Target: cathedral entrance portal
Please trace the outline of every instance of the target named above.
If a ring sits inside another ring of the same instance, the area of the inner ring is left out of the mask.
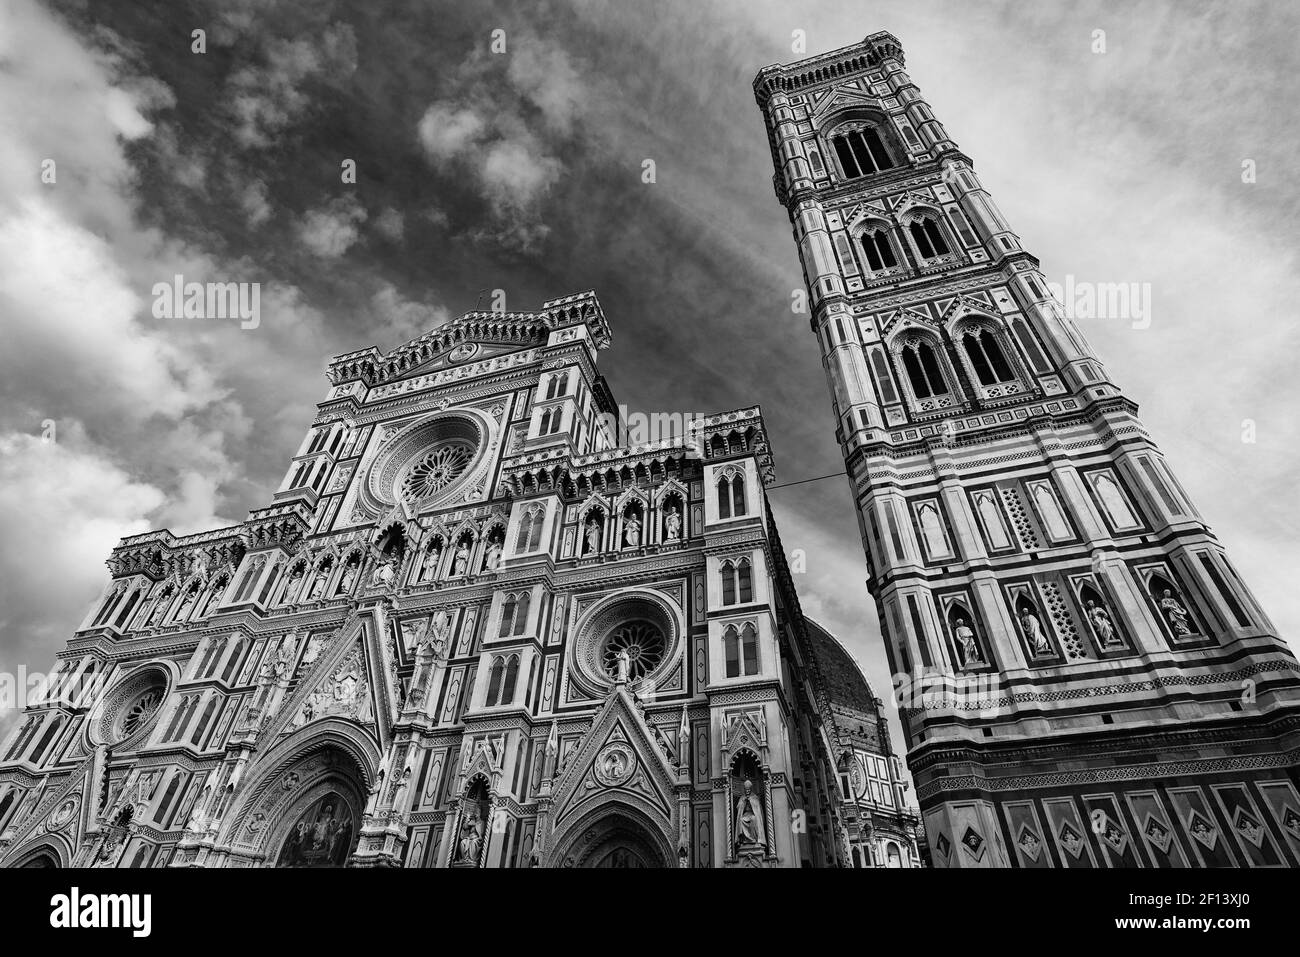
[[[588,868],[663,868],[672,866],[666,854],[661,837],[654,833],[643,823],[626,814],[615,811],[607,814],[582,829],[565,850],[554,858],[552,866]]]

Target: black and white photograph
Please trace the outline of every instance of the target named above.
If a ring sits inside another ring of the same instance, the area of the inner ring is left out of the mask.
[[[732,0],[5,0],[0,7],[0,873],[18,930],[125,943],[241,927],[237,899],[295,901],[301,927],[241,925],[260,942],[337,939],[326,900],[379,910],[418,892],[431,920],[456,921],[484,901],[580,892],[578,910],[652,903],[746,923],[841,924],[866,908],[910,927],[991,919],[1134,942],[1202,935],[1229,946],[1286,924],[1286,870],[1300,866],[1300,494],[1299,327],[1300,6],[1280,0],[937,0],[785,3]],[[603,880],[533,870],[696,871]],[[524,910],[481,911],[488,924],[525,923]],[[730,869],[824,872],[744,878]]]

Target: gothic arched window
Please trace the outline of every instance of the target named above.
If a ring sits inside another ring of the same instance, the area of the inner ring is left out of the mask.
[[[202,678],[207,676],[208,669],[212,664],[220,644],[216,638],[209,638],[207,647],[203,656],[194,671],[194,678]]]
[[[121,586],[110,593],[105,600],[101,610],[92,623],[92,625],[100,625],[105,621],[121,594],[125,586]]]
[[[233,641],[227,662],[220,679],[224,683],[229,683],[234,676],[242,658],[245,645],[245,641],[241,636]]]
[[[514,595],[507,595],[503,605],[500,626],[498,636],[503,637],[514,634],[514,622],[517,605],[517,600]]]
[[[257,602],[262,604],[266,603],[278,578],[281,567],[277,562],[272,568],[257,597]]]
[[[717,484],[719,517],[723,519],[742,516],[746,514],[746,510],[744,476],[740,472],[730,476],[724,475],[719,479]]]
[[[723,637],[726,677],[737,677],[740,673],[740,661],[739,634],[735,626],[729,626],[725,631]]]
[[[489,673],[489,682],[486,703],[489,707],[508,704],[513,701],[519,666],[519,655],[510,655],[495,658]]]
[[[896,267],[898,263],[886,229],[882,227],[870,231],[864,232],[861,237],[861,243],[868,266],[871,271],[876,272],[886,268]]]
[[[929,216],[920,216],[908,224],[908,229],[916,246],[918,252],[923,258],[930,259],[948,254],[950,249],[942,231],[933,217]]]
[[[8,813],[15,801],[16,796],[18,792],[15,790],[11,790],[0,799],[0,828],[2,828]]]
[[[934,349],[930,343],[923,341],[917,341],[905,345],[902,350],[902,361],[915,397],[921,399],[945,395],[949,392]]]
[[[744,675],[753,675],[758,673],[758,653],[757,634],[754,625],[748,623],[742,628],[740,637],[742,670]]]
[[[896,165],[889,153],[877,129],[869,125],[831,137],[831,142],[839,162],[842,173],[847,178],[856,178],[892,168]]]
[[[115,626],[120,627],[129,622],[131,614],[138,603],[142,593],[140,589],[135,589],[123,606],[115,621]]]
[[[992,385],[1013,380],[1015,376],[1003,353],[1000,343],[989,329],[969,330],[962,335],[962,344],[981,385]]]
[[[734,677],[758,674],[758,654],[756,629],[752,623],[746,623],[739,631],[734,625],[728,626],[723,636],[726,677]]]
[[[736,569],[732,562],[726,560],[721,567],[722,595],[722,605],[736,604]]]
[[[747,603],[753,601],[752,588],[752,576],[750,563],[746,560],[742,560],[739,564],[737,571],[738,585],[738,598],[741,603]]]
[[[495,705],[499,696],[505,668],[504,659],[497,656],[494,660],[489,672],[489,681],[486,700],[487,707]]]
[[[235,604],[248,599],[265,565],[265,559],[259,556],[251,561],[234,599]]]
[[[193,733],[190,738],[189,743],[192,745],[198,746],[212,718],[219,700],[214,696],[209,701],[202,714],[201,718],[197,724]]]

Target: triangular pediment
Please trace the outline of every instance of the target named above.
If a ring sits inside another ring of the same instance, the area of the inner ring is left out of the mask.
[[[338,632],[327,640],[311,664],[301,666],[297,684],[280,704],[264,731],[269,736],[292,733],[324,718],[336,718],[351,721],[370,731],[381,745],[387,742],[397,710],[396,649],[387,647],[378,637],[385,629],[376,621],[377,611],[372,607],[353,613]],[[297,635],[294,640],[301,642],[305,636]]]
[[[862,202],[851,208],[845,215],[846,227],[851,230],[868,220],[882,220],[887,223],[892,222],[891,213],[883,206],[869,202]]]
[[[835,87],[820,97],[812,108],[811,115],[815,122],[841,110],[853,107],[867,107],[879,112],[880,106],[879,99],[865,91],[853,88],[849,85]]]
[[[398,381],[415,376],[471,364],[515,352],[523,351],[519,344],[505,344],[465,340],[443,350],[437,355],[409,370],[403,375],[391,381]],[[525,348],[534,348],[538,343],[529,343]]]
[[[635,703],[623,687],[618,687],[607,699],[575,756],[568,761],[566,770],[557,783],[555,802],[557,824],[572,815],[581,813],[588,805],[609,798],[611,794],[621,792],[638,797],[661,813],[665,821],[672,819],[676,771],[669,764]]]
[[[25,822],[15,831],[6,851],[21,847],[40,834],[58,834],[65,838],[71,848],[77,849],[86,830],[87,803],[84,797],[87,793],[87,783],[92,774],[92,757],[87,757],[55,787],[49,787],[49,777],[39,786],[42,790]],[[91,813],[97,809],[90,807]]]

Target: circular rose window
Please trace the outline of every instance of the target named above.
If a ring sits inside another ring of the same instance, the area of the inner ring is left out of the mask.
[[[578,623],[576,639],[573,645],[574,678],[585,694],[602,697],[616,681],[624,662],[629,682],[635,684],[645,681],[658,681],[670,670],[680,654],[681,610],[661,594],[648,589],[620,592],[598,601],[583,613]]]
[[[485,416],[481,423],[476,413],[457,411],[436,416],[394,436],[379,454],[364,484],[362,501],[373,510],[382,510],[402,502],[416,509],[469,500],[468,494],[481,491],[490,422]]]
[[[465,442],[454,441],[447,442],[428,451],[414,461],[407,471],[401,482],[402,497],[411,502],[418,502],[446,488],[460,478],[473,461],[475,451],[474,446]]]
[[[636,681],[653,672],[663,660],[666,652],[666,640],[661,630],[649,621],[629,621],[618,626],[606,636],[602,644],[601,655],[606,673],[612,678],[617,675],[620,652],[626,652],[629,662],[629,680]]]
[[[125,678],[104,697],[102,713],[95,726],[95,738],[105,744],[117,746],[148,728],[164,703],[168,689],[168,680],[164,671],[155,667],[147,667]]]

